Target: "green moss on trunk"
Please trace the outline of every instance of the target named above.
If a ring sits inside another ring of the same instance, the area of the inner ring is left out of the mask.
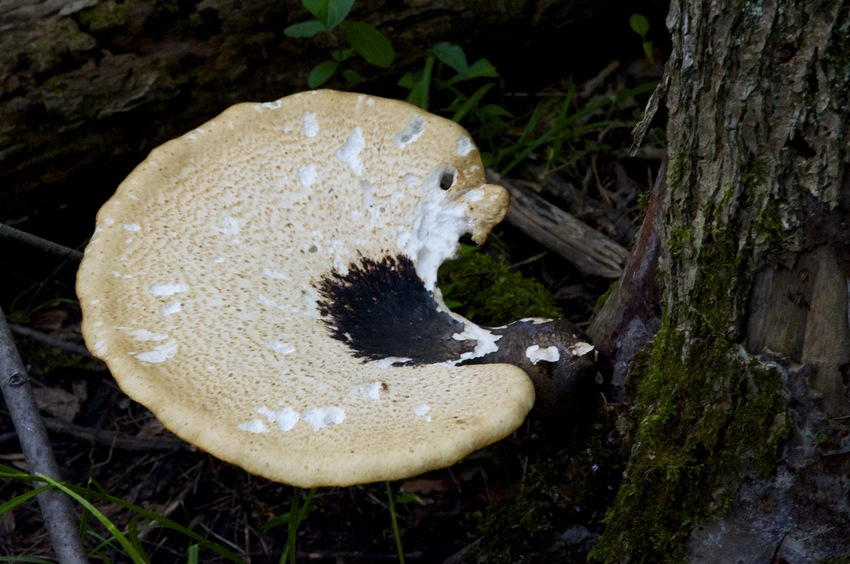
[[[668,320],[656,337],[650,361],[639,378],[634,417],[638,424],[633,451],[617,500],[608,515],[607,529],[591,555],[598,560],[615,563],[626,558],[636,562],[678,561],[683,558],[683,547],[690,531],[700,520],[723,511],[729,504],[740,480],[751,468],[764,477],[772,472],[779,459],[779,446],[787,434],[784,386],[780,372],[765,367],[722,338],[691,340],[672,328]]]

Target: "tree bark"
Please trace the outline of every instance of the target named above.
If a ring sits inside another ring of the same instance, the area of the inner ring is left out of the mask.
[[[624,480],[594,555],[607,561],[808,562],[850,555],[850,425],[848,295],[850,288],[850,150],[848,3],[837,0],[737,2],[726,0],[673,0],[667,23],[674,42],[662,89],[667,89],[669,164],[656,227],[660,251],[658,266],[662,309],[660,329],[648,349],[647,361],[633,360],[627,380],[634,386],[633,446]],[[590,332],[604,336],[614,324],[629,325],[609,310],[619,306],[614,298]]]

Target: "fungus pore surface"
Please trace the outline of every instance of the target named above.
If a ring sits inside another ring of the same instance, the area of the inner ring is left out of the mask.
[[[468,134],[457,125],[402,102],[349,93],[314,90],[269,103],[236,105],[202,126],[157,148],[131,173],[97,215],[97,226],[79,271],[77,289],[84,315],[83,332],[90,349],[107,363],[123,391],[150,409],[173,433],[219,457],[264,477],[298,486],[343,485],[401,478],[452,464],[474,450],[506,436],[520,424],[535,400],[532,384],[522,369],[508,365],[459,365],[498,349],[498,337],[446,309],[435,285],[438,266],[455,252],[459,236],[467,232],[480,243],[507,211],[508,197],[503,188],[486,184],[479,154]]]

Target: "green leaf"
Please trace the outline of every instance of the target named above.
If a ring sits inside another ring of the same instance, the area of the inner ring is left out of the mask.
[[[354,3],[354,0],[302,0],[302,4],[317,20],[323,24],[326,30],[330,31],[339,25],[349,13]]]
[[[355,70],[351,69],[344,69],[342,72],[342,76],[345,81],[346,85],[346,89],[350,89],[356,86],[361,83],[365,80],[361,74]]]
[[[329,80],[335,73],[338,67],[337,63],[333,61],[325,61],[315,66],[308,75],[308,87],[312,89],[317,88]]]
[[[648,20],[645,16],[636,13],[631,15],[629,21],[631,29],[643,39],[649,31],[649,24]]]
[[[469,68],[466,56],[462,48],[458,45],[446,42],[438,43],[434,48],[434,52],[439,61],[453,69],[461,78],[461,80],[466,79],[469,73]]]
[[[325,31],[325,27],[321,22],[314,20],[297,23],[289,26],[284,29],[284,34],[289,37],[298,38],[310,38],[321,32]]]
[[[481,58],[469,67],[469,73],[468,78],[478,78],[482,77],[499,78],[500,76],[496,69],[486,58]]]
[[[354,50],[371,64],[383,68],[388,68],[394,59],[395,53],[391,43],[376,27],[370,24],[359,22],[345,22],[344,30],[346,38]]]
[[[426,110],[428,109],[430,88],[431,81],[435,59],[435,56],[428,56],[423,71],[416,73],[406,73],[398,83],[401,86],[410,90],[407,100],[410,103]]]
[[[457,123],[472,109],[477,106],[478,103],[481,99],[495,84],[491,82],[482,86],[457,109],[451,119]]]
[[[90,513],[105,527],[115,540],[119,542],[129,558],[136,564],[148,563],[147,556],[138,551],[136,547],[131,543],[112,521],[87,500],[64,484],[57,481],[46,476],[38,475],[38,478],[46,482],[50,485],[62,491],[67,495],[71,497],[86,509]]]
[[[337,62],[337,63],[341,63],[348,59],[353,53],[353,49],[349,48],[348,49],[344,49],[333,51],[332,56],[333,60]]]

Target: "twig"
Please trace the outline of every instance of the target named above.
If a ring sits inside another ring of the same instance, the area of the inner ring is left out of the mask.
[[[47,252],[59,255],[65,258],[79,262],[83,257],[83,253],[74,249],[60,245],[56,243],[22,231],[0,222],[0,236],[14,239]]]
[[[51,346],[91,359],[95,358],[86,347],[69,342],[18,324],[8,323],[9,329],[14,333]]]
[[[557,253],[575,265],[583,274],[594,275],[609,278],[619,278],[624,263],[629,254],[627,250],[605,235],[587,225],[568,213],[544,200],[525,187],[501,174],[488,170],[487,175],[488,181],[505,187],[511,193],[511,204],[506,219],[510,223],[546,247]]]
[[[72,423],[56,418],[48,418],[44,420],[46,428],[52,431],[71,435],[84,440],[128,451],[175,450],[197,450],[194,446],[187,443],[176,437],[171,436],[139,437],[129,435],[120,432],[102,429],[94,429]]]
[[[46,430],[37,409],[34,396],[20,357],[1,311],[0,312],[0,386],[20,442],[30,473],[42,475],[60,481],[61,476],[48,439]],[[69,498],[59,490],[52,489],[37,495],[45,525],[58,560],[64,564],[83,564],[88,562],[81,540],[77,533],[78,520]],[[34,487],[40,487],[43,483],[35,482]]]

